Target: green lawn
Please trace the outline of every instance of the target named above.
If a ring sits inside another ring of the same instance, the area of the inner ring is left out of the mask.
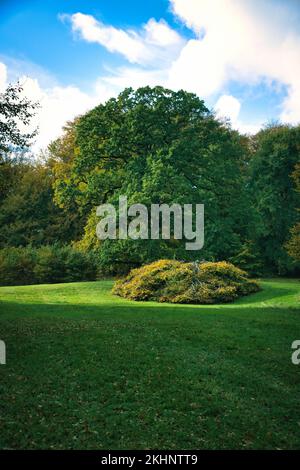
[[[220,306],[189,306],[133,302],[111,296],[112,281],[0,288],[0,338],[7,343],[7,365],[0,365],[0,448],[145,449],[261,448],[272,449],[300,448],[300,367],[291,363],[291,343],[300,337],[300,282],[296,280],[274,280],[262,282],[263,291],[231,304]]]

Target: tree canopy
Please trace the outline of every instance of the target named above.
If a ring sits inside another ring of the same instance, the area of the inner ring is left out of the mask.
[[[0,159],[3,160],[5,154],[15,148],[23,148],[29,146],[36,132],[27,132],[20,129],[22,124],[25,130],[35,113],[38,103],[34,103],[22,96],[23,86],[19,83],[13,84],[15,85],[10,84],[3,93],[0,93]]]
[[[298,217],[297,218],[298,222],[290,229],[291,236],[286,245],[287,250],[290,257],[296,261],[300,262],[300,226],[299,217],[300,207],[296,207]],[[292,176],[294,180],[297,192],[300,193],[300,163],[297,164],[293,173]]]
[[[228,258],[237,252],[247,237],[248,207],[244,181],[249,152],[247,140],[217,120],[196,95],[182,91],[176,92],[157,87],[153,88],[146,87],[135,91],[127,89],[117,98],[95,108],[82,117],[66,130],[66,135],[51,147],[52,157],[57,157],[55,191],[57,202],[65,207],[76,201],[79,211],[90,211],[82,246],[98,249],[99,245],[95,232],[95,207],[104,202],[117,203],[119,195],[127,195],[129,205],[138,202],[147,205],[158,203],[205,204],[206,235],[205,248],[201,253],[187,254],[182,241],[174,240],[153,240],[141,241],[123,240],[102,242],[99,254],[102,266],[136,265],[164,257],[183,259],[199,258],[216,259]],[[72,134],[73,138],[72,148],[67,159],[57,152],[70,144]]]
[[[40,163],[7,158],[1,168],[1,188],[0,221],[3,227],[1,247],[39,246],[47,244],[73,244],[76,248],[92,254],[103,273],[123,273],[136,266],[162,259],[173,259],[183,261],[229,261],[254,274],[291,274],[299,271],[299,204],[300,126],[271,125],[266,127],[253,137],[245,136],[232,129],[228,123],[219,121],[198,96],[181,90],[176,92],[159,87],[145,87],[137,90],[125,89],[117,98],[113,98],[66,124],[63,134],[50,144],[46,160]],[[112,203],[117,209],[120,195],[127,197],[128,205],[140,203],[150,208],[151,204],[205,204],[205,241],[202,251],[186,251],[185,246],[186,240],[171,239],[145,240],[118,239],[99,241],[96,235],[96,227],[99,220],[95,209],[102,203]],[[34,109],[27,103],[26,120]]]
[[[291,229],[297,221],[297,213],[296,209],[299,205],[299,195],[296,191],[295,182],[292,176],[296,166],[300,159],[300,126],[294,127],[278,125],[268,127],[257,134],[253,140],[255,150],[251,161],[250,174],[251,196],[256,215],[255,222],[255,242],[264,265],[268,266],[271,271],[280,274],[286,273],[291,267],[292,261],[289,257],[285,247]]]

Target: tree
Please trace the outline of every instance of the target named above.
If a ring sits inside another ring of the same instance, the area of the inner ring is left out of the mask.
[[[10,84],[5,91],[6,92],[0,94],[0,160],[3,160],[5,154],[14,148],[23,148],[28,147],[36,132],[22,132],[20,129],[20,124],[26,127],[30,124],[30,122],[35,113],[35,110],[39,104],[30,102],[27,98],[22,97],[23,86],[18,82],[14,85]]]
[[[291,237],[288,241],[286,245],[286,248],[289,255],[296,261],[300,262],[300,222],[299,222],[294,225],[290,231],[291,235]],[[293,178],[296,186],[296,190],[299,194],[300,192],[300,161],[296,166],[294,171],[292,175]],[[300,208],[297,208],[297,211],[300,211]]]
[[[265,128],[254,137],[254,151],[250,166],[250,180],[252,203],[256,213],[255,232],[255,245],[262,258],[264,266],[270,271],[281,275],[293,270],[292,261],[285,249],[285,244],[289,236],[290,229],[295,225],[297,217],[296,209],[299,205],[299,195],[295,190],[291,175],[300,156],[300,126],[294,127],[283,125],[276,125]]]
[[[30,123],[31,118],[33,117],[38,104],[30,102],[29,100],[21,96],[23,89],[18,82],[17,84],[8,86],[4,93],[0,93],[0,201],[3,201],[17,174],[21,167],[20,163],[24,160],[24,155],[37,131],[24,133],[21,128],[25,129]]]
[[[0,216],[1,234],[0,247],[17,247],[29,245],[36,247],[47,244],[62,243],[68,243],[80,236],[83,228],[78,226],[76,214],[56,206],[53,200],[53,189],[52,187],[54,178],[51,166],[48,164],[34,164],[27,162],[14,162],[9,164],[14,173],[13,182],[12,180],[10,187],[0,205]]]
[[[216,259],[225,259],[237,253],[248,236],[249,208],[245,186],[245,168],[249,152],[246,140],[226,125],[218,122],[196,95],[182,91],[176,92],[159,87],[145,87],[137,90],[127,89],[116,98],[98,106],[79,119],[72,127],[73,143],[66,159],[61,159],[56,168],[55,199],[63,208],[75,201],[80,211],[86,214],[90,213],[81,246],[97,249],[102,264],[107,267],[125,266],[125,271],[128,267],[161,258],[193,259],[197,258]],[[184,248],[185,241],[171,240],[153,240],[141,241],[123,240],[98,242],[95,233],[95,209],[100,203],[110,202],[117,204],[119,195],[127,195],[129,204],[138,202],[146,204],[156,203],[205,204],[206,230],[206,240],[203,252],[187,252]]]
[[[300,223],[297,223],[290,231],[291,237],[286,244],[287,251],[291,258],[293,258],[295,261],[300,262]]]
[[[80,188],[77,189],[78,177],[73,175],[73,170],[76,153],[79,151],[76,147],[76,127],[80,118],[77,118],[73,121],[67,122],[63,129],[63,134],[48,146],[48,157],[47,162],[51,170],[53,176],[52,185],[54,193],[53,198],[54,203],[71,217],[74,230],[73,236],[73,240],[78,240],[79,234],[83,233],[88,214],[83,205],[80,196]]]

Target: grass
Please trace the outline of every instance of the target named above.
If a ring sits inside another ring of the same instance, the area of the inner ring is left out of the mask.
[[[300,449],[300,367],[291,363],[291,343],[300,337],[300,281],[282,279],[262,281],[262,291],[228,305],[210,306],[190,306],[133,302],[115,297],[110,292],[112,281],[0,288],[0,338],[7,343],[7,365],[0,365],[0,448],[19,449],[224,449],[231,448]]]

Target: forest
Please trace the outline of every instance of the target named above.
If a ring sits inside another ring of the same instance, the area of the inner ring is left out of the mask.
[[[67,123],[61,136],[51,143],[45,151],[34,154],[31,147],[35,134],[20,130],[20,121],[26,129],[38,105],[21,97],[22,86],[18,84],[9,86],[0,97],[0,222],[1,226],[0,253],[0,285],[6,285],[63,282],[94,279],[125,274],[132,268],[161,259],[192,261],[227,261],[247,271],[253,276],[298,276],[300,271],[300,225],[299,221],[300,195],[300,126],[285,125],[275,122],[266,124],[256,135],[242,135],[231,127],[230,122],[219,120],[200,98],[183,90],[173,91],[160,87],[128,88],[114,98]],[[185,250],[185,240],[129,240],[98,240],[96,236],[97,215],[95,210],[99,204],[110,203],[117,206],[120,195],[127,196],[128,203],[157,204],[205,204],[205,242],[202,250],[190,251]]]

